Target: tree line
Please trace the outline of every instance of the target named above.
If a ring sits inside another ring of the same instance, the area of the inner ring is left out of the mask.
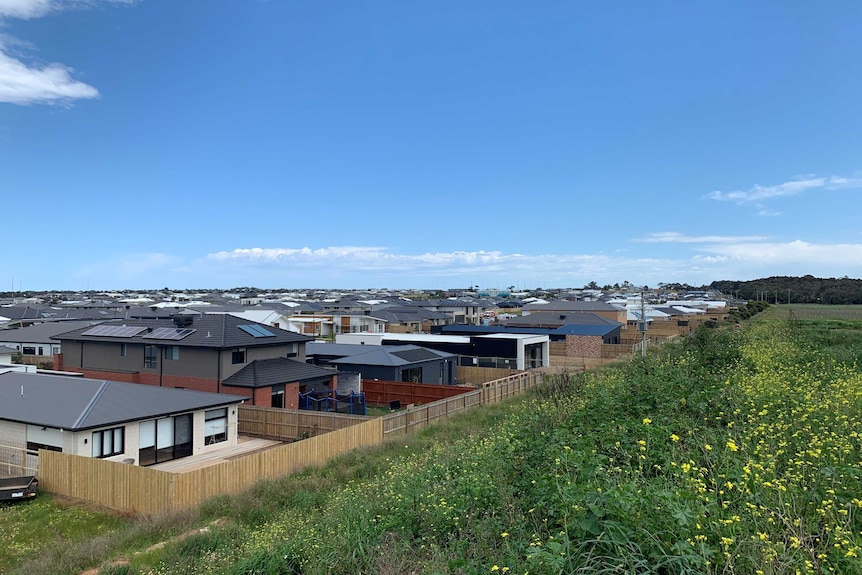
[[[840,305],[855,304],[862,304],[862,280],[845,277],[841,278],[817,278],[811,275],[801,277],[785,276],[777,276],[747,281],[739,281],[725,280],[712,282],[709,287],[740,299],[782,304],[793,303],[806,303]]]

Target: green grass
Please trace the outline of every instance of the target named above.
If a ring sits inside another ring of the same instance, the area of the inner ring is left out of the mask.
[[[4,543],[0,548],[0,573],[7,573],[23,558],[38,557],[50,545],[71,543],[75,545],[82,541],[103,535],[123,526],[127,522],[113,515],[91,511],[81,506],[62,505],[54,501],[50,494],[42,493],[34,500],[11,503],[0,505],[0,538]]]
[[[862,322],[862,305],[830,305],[808,304],[784,304],[780,305],[772,305],[756,317],[771,320],[786,320],[792,317],[798,320],[843,320],[855,322]]]
[[[854,363],[857,341],[831,337],[823,319],[808,324],[804,321],[756,322],[742,329],[704,329],[647,357],[589,373],[554,376],[534,393],[477,410],[374,449],[357,450],[322,467],[259,485],[238,497],[217,497],[183,520],[160,520],[174,529],[228,517],[230,523],[154,551],[131,555],[151,541],[157,530],[139,522],[122,521],[100,554],[91,552],[90,565],[106,565],[109,558],[126,554],[132,562],[122,573],[157,575],[186,573],[261,574],[445,573],[466,574],[654,573],[664,575],[690,573],[862,573],[862,447],[862,375]],[[16,571],[29,574],[76,572],[25,559]],[[85,556],[80,539],[56,541],[59,556]],[[847,333],[862,331],[850,324]]]

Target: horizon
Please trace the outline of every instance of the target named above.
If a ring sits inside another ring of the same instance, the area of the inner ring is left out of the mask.
[[[846,1],[820,6],[797,0],[713,5],[620,3],[582,4],[556,0],[530,8],[513,0],[409,5],[392,0],[375,3],[254,2],[215,4],[201,0],[173,3],[150,0],[5,0],[0,5],[0,186],[5,206],[3,283],[17,291],[89,291],[195,289],[193,285],[329,285],[391,285],[441,291],[454,285],[519,286],[683,283],[696,286],[777,276],[862,277],[862,229],[859,225],[862,129],[862,78],[849,72],[860,65],[862,4]]]

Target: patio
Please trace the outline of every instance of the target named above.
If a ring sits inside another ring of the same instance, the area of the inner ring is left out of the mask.
[[[211,466],[283,445],[283,442],[244,436],[238,436],[238,445],[211,452],[182,458],[150,466],[148,468],[175,473],[184,473]]]

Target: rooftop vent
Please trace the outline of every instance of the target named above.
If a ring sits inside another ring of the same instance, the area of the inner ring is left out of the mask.
[[[193,324],[194,319],[193,315],[177,314],[172,316],[172,319],[175,326],[180,327],[185,327],[189,326]]]

